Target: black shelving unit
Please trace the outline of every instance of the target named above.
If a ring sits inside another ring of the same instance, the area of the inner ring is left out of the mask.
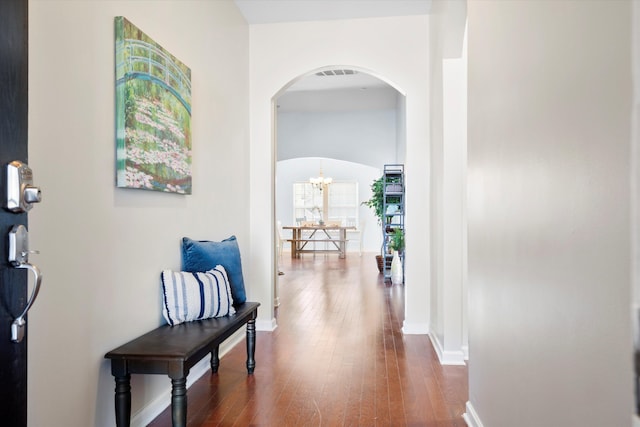
[[[405,189],[404,164],[385,164],[382,180],[383,186],[383,216],[382,231],[383,241],[381,250],[381,254],[384,259],[383,266],[384,264],[383,272],[385,279],[390,278],[391,274],[391,268],[390,270],[392,255],[390,246],[395,229],[401,229],[406,235],[405,228]],[[404,250],[400,255],[402,263],[404,264]]]

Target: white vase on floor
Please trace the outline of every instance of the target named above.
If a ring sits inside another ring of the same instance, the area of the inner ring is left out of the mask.
[[[394,251],[391,264],[391,281],[393,285],[398,285],[403,283],[403,272],[402,263],[398,253],[398,251]]]

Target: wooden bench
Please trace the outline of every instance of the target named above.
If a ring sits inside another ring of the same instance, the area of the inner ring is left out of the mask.
[[[288,242],[291,242],[292,252],[292,258],[297,258],[302,253],[338,253],[340,258],[345,258],[347,240],[337,239],[287,239]],[[328,244],[326,249],[315,249],[315,243],[323,243]],[[313,244],[313,249],[307,249],[307,244]]]
[[[177,427],[186,427],[187,411],[187,396],[186,379],[190,369],[210,352],[212,372],[217,372],[219,365],[219,345],[246,323],[247,367],[249,375],[255,371],[255,343],[256,339],[255,324],[259,302],[246,302],[235,306],[236,311],[235,315],[184,323],[174,326],[164,325],[121,346],[107,353],[104,357],[111,360],[111,370],[115,380],[115,407],[117,427],[130,427],[131,397],[130,374],[165,374],[171,378],[172,388],[171,408],[172,412],[172,426]]]

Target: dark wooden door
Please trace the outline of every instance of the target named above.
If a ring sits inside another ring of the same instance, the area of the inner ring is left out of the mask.
[[[28,67],[28,0],[0,0],[0,204],[4,204],[6,189],[6,174],[5,165],[14,160],[27,161]],[[4,209],[0,209],[0,424],[9,427],[27,427],[27,338],[18,343],[11,342],[11,323],[24,309],[27,297],[27,270],[12,268],[7,261],[7,238],[9,230],[16,224],[27,224],[27,214],[11,213]]]

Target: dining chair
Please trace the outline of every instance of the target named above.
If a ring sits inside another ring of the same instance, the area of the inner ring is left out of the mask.
[[[281,259],[284,248],[284,243],[286,240],[284,236],[284,232],[283,227],[281,221],[277,220],[277,239],[278,249],[277,254]]]
[[[361,220],[358,222],[356,222],[355,218],[348,218],[346,226],[355,226],[355,229],[347,230],[347,237],[349,241],[358,241],[359,245],[359,256],[361,256],[363,251],[363,239],[364,231],[366,224],[366,220]]]

